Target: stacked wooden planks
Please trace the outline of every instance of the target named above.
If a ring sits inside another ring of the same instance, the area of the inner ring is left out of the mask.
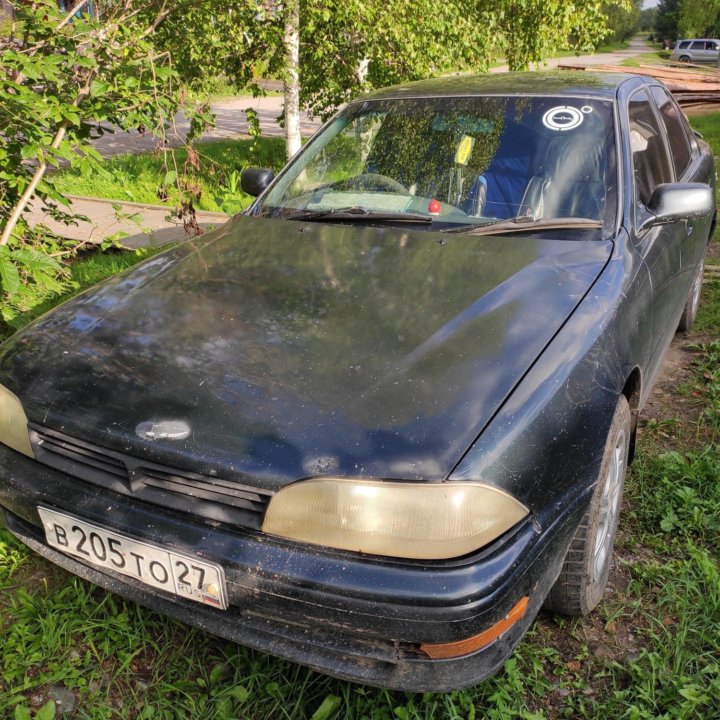
[[[562,69],[573,70],[584,70],[596,72],[628,73],[652,76],[663,82],[671,91],[679,103],[685,108],[709,105],[720,105],[720,70],[710,67],[685,64],[677,66],[667,65],[642,64],[636,67],[628,67],[616,65],[586,65],[577,63],[567,62],[558,66]]]

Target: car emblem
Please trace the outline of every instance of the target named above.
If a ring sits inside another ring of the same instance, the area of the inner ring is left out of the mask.
[[[184,440],[190,435],[191,429],[186,422],[178,420],[162,420],[160,421],[144,421],[138,424],[135,429],[136,435],[145,440]]]

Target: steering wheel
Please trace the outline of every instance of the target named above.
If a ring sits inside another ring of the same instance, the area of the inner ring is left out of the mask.
[[[388,176],[376,173],[364,173],[341,183],[345,188],[363,190],[392,192],[406,195],[410,192],[402,183]]]

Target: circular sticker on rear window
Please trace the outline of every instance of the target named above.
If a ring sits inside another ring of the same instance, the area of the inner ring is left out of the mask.
[[[584,118],[582,112],[576,108],[569,106],[557,106],[547,111],[543,117],[543,123],[547,128],[557,131],[566,131],[574,129],[581,125]]]

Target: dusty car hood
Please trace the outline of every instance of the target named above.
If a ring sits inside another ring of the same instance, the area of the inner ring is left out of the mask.
[[[433,480],[444,479],[590,287],[608,259],[612,243],[570,239],[554,240],[520,236],[482,237],[279,221],[240,216],[212,235],[185,244],[64,304],[6,343],[0,354],[0,381],[20,396],[30,420],[104,446],[182,468],[234,478],[272,488],[301,477],[328,474]],[[148,441],[134,431],[143,420],[184,420],[193,429],[188,439]]]

